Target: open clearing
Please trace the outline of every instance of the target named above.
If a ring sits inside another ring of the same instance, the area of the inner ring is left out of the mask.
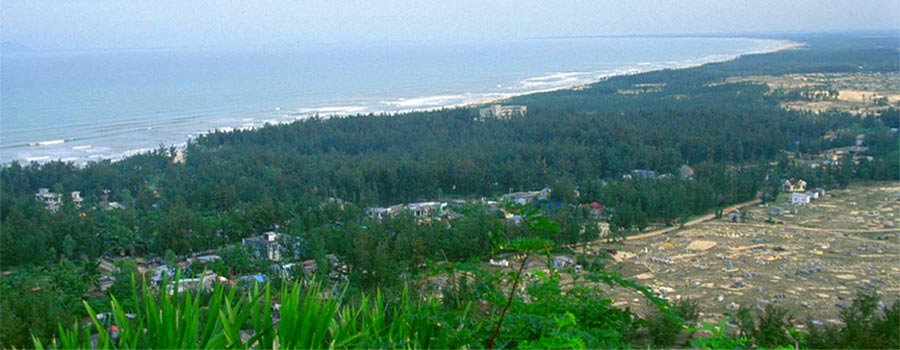
[[[858,289],[876,289],[887,304],[900,297],[900,221],[900,183],[875,183],[830,191],[806,206],[797,207],[797,213],[773,217],[770,224],[769,206],[782,205],[790,196],[783,193],[775,203],[751,206],[741,210],[740,222],[725,217],[659,236],[591,247],[596,254],[602,248],[616,249],[615,259],[608,259],[607,269],[643,283],[670,300],[688,298],[698,301],[704,320],[719,320],[743,305],[761,308],[768,304],[775,304],[790,309],[796,320],[803,321],[808,317],[828,323],[838,322],[838,309],[850,305]],[[647,309],[646,301],[635,292],[619,288],[607,289],[619,306],[627,306],[640,312]]]
[[[778,91],[798,93],[801,97],[795,100],[783,103],[784,108],[818,112],[834,109],[855,113],[870,113],[880,111],[890,107],[900,107],[900,73],[894,72],[887,73],[822,73],[790,74],[774,76],[754,76],[734,77],[726,79],[726,83],[750,82],[767,85],[771,91]]]

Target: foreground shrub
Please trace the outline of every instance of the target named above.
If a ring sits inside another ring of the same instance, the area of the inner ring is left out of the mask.
[[[808,331],[806,346],[815,349],[831,349],[835,348],[854,349],[900,349],[900,300],[895,300],[891,306],[885,306],[875,292],[871,291],[859,292],[852,305],[841,310],[839,315],[844,326],[827,325],[823,326],[815,325],[811,321],[807,321]]]
[[[686,326],[691,326],[695,324],[699,317],[699,306],[696,301],[688,299],[684,299],[676,302],[669,313],[657,311],[649,318],[648,330],[653,346],[663,348],[668,348],[674,345]]]
[[[716,325],[704,322],[700,327],[710,332],[710,336],[702,337],[691,343],[691,347],[706,349],[747,349],[752,342],[750,338],[743,336],[733,336],[728,333],[728,318],[724,318]]]
[[[273,293],[269,285],[254,285],[243,294],[239,287],[229,289],[217,284],[205,305],[197,293],[176,291],[155,293],[145,284],[140,287],[144,293],[137,299],[137,285],[133,288],[136,300],[141,304],[134,310],[127,310],[113,297],[111,301],[111,316],[101,318],[89,304],[84,304],[92,323],[85,327],[75,324],[70,330],[59,326],[59,338],[48,345],[52,348],[79,349],[137,349],[148,348],[171,349],[204,348],[297,348],[310,349],[333,348],[449,348],[471,343],[471,339],[460,339],[461,329],[473,326],[469,319],[470,307],[448,313],[433,298],[415,303],[405,292],[396,300],[386,300],[378,292],[373,299],[363,294],[358,305],[343,304],[342,293],[324,289],[314,282],[309,284],[297,283],[283,287],[279,294],[280,307],[274,308]],[[44,344],[34,337],[34,348],[44,348]]]

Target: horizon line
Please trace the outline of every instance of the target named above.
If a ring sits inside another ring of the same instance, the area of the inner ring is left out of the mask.
[[[464,40],[455,41],[455,43],[482,43],[524,40],[590,39],[595,38],[746,38],[771,39],[797,39],[790,37],[798,36],[821,35],[884,35],[888,37],[900,37],[900,31],[892,29],[830,30],[798,31],[783,30],[769,31],[722,32],[653,33],[613,34],[589,34],[538,36],[517,38],[491,39],[482,41]],[[2,40],[0,45],[5,53],[28,52],[52,52],[107,51],[152,50],[181,50],[185,49],[216,50],[266,49],[326,46],[355,45],[363,44],[363,46],[386,47],[432,43],[434,40],[413,40],[401,42],[394,41],[380,42],[371,42],[367,45],[362,42],[322,42],[262,44],[192,46],[188,45],[158,46],[83,47],[79,48],[44,48],[34,47],[26,43],[10,40]]]

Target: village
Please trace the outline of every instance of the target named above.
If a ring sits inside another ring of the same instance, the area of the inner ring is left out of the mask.
[[[248,250],[252,255],[252,259],[262,262],[263,268],[259,271],[230,279],[215,273],[209,268],[210,264],[221,261],[220,251],[224,248],[201,252],[179,257],[170,257],[171,261],[161,258],[133,257],[139,274],[148,278],[151,287],[164,288],[170,294],[190,290],[210,291],[218,284],[226,284],[234,286],[251,286],[255,283],[264,283],[275,277],[287,281],[313,277],[320,268],[315,260],[303,258],[304,244],[299,238],[280,233],[276,230],[243,239],[238,246]],[[447,202],[434,201],[396,204],[385,207],[371,207],[366,210],[367,217],[377,220],[396,217],[402,213],[408,213],[419,222],[428,222],[434,220],[451,220],[463,216],[455,210],[467,204],[466,199]],[[59,211],[62,206],[69,203],[84,214],[84,210],[108,210],[124,209],[124,205],[109,200],[111,191],[104,188],[96,206],[86,206],[80,191],[71,191],[69,196],[43,188],[33,195],[51,214]],[[549,187],[533,191],[511,192],[494,200],[485,198],[469,201],[483,205],[485,209],[504,212],[504,220],[514,224],[521,224],[522,217],[504,209],[505,204],[525,205],[538,200],[548,200],[551,193]],[[117,256],[105,256],[96,260],[101,274],[97,291],[105,292],[114,285],[116,273],[120,271],[115,262],[124,258]],[[330,279],[336,282],[347,281],[350,268],[332,253],[326,256],[330,266],[326,267]],[[328,198],[325,202],[343,206],[344,201],[337,198]],[[175,278],[180,271],[181,276],[176,283]]]
[[[553,255],[549,263],[536,258],[525,260],[527,275],[537,270],[553,269],[562,272],[562,284],[571,284],[582,270],[575,253],[607,257],[606,269],[650,287],[659,297],[673,302],[685,299],[699,301],[703,319],[716,320],[733,313],[742,306],[762,308],[769,304],[783,305],[799,317],[807,317],[816,322],[836,323],[838,310],[847,306],[859,289],[874,289],[884,294],[900,297],[900,231],[897,227],[900,208],[900,185],[893,183],[855,185],[846,189],[828,190],[808,187],[803,179],[786,179],[781,182],[781,195],[773,202],[762,204],[757,200],[726,209],[721,216],[699,218],[674,227],[631,236],[622,242],[608,243],[603,236],[609,235],[608,226],[600,219],[607,208],[594,202],[588,207],[597,214],[601,239],[574,249],[572,253]],[[288,280],[313,276],[320,268],[314,260],[301,260],[302,243],[275,231],[243,239],[240,244],[271,268],[228,280],[205,267],[220,258],[216,251],[200,252],[169,262],[159,259],[136,258],[139,273],[148,277],[152,285],[174,293],[177,284],[172,280],[177,270],[192,271],[191,276],[178,281],[176,290],[211,290],[216,284],[249,285],[266,282],[273,277]],[[464,199],[446,202],[430,201],[368,208],[365,212],[370,218],[380,220],[408,212],[418,221],[449,220],[462,216],[455,209],[467,204]],[[474,200],[489,210],[501,211],[509,224],[521,224],[522,216],[504,209],[507,204],[526,205],[550,199],[551,188],[508,193],[494,200],[486,199]],[[636,291],[597,285],[609,293],[618,306],[647,311],[647,301]],[[520,265],[523,255],[503,255],[485,262],[487,268],[510,270]],[[336,282],[345,281],[351,268],[329,253],[328,276]],[[99,289],[103,291],[114,285],[115,259],[101,258],[98,263],[103,275]],[[42,189],[34,195],[51,211],[57,211],[62,202],[62,195]],[[108,200],[108,190],[100,199],[100,209],[111,210],[123,206]],[[623,177],[658,177],[652,171],[636,170]],[[437,277],[433,282],[437,297],[446,281]],[[71,201],[80,207],[82,200],[78,192],[71,192]],[[687,179],[692,175],[689,167],[682,167],[679,176]]]

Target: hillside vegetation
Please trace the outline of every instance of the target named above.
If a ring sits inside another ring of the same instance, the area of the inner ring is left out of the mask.
[[[816,113],[782,109],[783,97],[753,82],[725,83],[728,77],[819,72],[896,72],[899,68],[897,38],[810,36],[806,48],[742,57],[734,61],[612,78],[584,88],[520,96],[502,103],[528,105],[528,114],[508,120],[477,121],[477,109],[461,108],[393,115],[364,115],[336,118],[321,117],[248,131],[212,132],[187,145],[184,162],[172,162],[176,150],[163,148],[116,162],[102,161],[81,167],[61,162],[4,165],[0,171],[0,264],[3,268],[0,347],[88,347],[92,333],[103,347],[140,348],[195,347],[477,348],[736,347],[899,347],[900,306],[877,306],[878,295],[860,295],[842,317],[846,327],[811,326],[801,333],[779,309],[766,310],[732,324],[707,325],[699,340],[691,301],[670,305],[637,284],[603,270],[603,258],[577,256],[587,278],[641,293],[659,314],[640,315],[613,307],[611,300],[593,288],[561,290],[557,273],[522,268],[509,273],[483,268],[483,262],[505,253],[541,257],[549,267],[552,253],[575,254],[567,249],[602,237],[597,223],[609,225],[609,238],[640,232],[655,226],[671,226],[741,201],[778,196],[782,179],[804,178],[811,187],[841,188],[856,180],[900,180],[896,108],[873,114],[853,114],[835,110]],[[240,250],[241,239],[276,230],[303,243],[296,261],[314,260],[321,268],[307,281],[273,279],[269,287],[216,287],[215,292],[168,296],[144,285],[136,265],[135,258],[172,260],[205,251],[219,251],[221,262],[183,272],[190,278],[208,269],[233,279],[252,272],[270,273],[268,263]],[[465,200],[453,209],[460,216],[422,221],[407,213],[381,220],[366,215],[366,208],[403,202]],[[833,166],[811,168],[796,160],[854,144],[864,135],[865,157],[846,157]],[[480,201],[514,191],[536,190],[551,187],[551,197],[522,207],[495,208]],[[33,197],[40,187],[61,194],[79,190],[86,199],[80,209],[68,201],[52,213]],[[107,292],[98,291],[98,257],[117,260],[116,282]],[[120,330],[119,339],[110,340],[107,326],[93,316],[109,311]],[[329,279],[330,254],[347,266],[344,278]],[[100,198],[105,192],[124,208],[108,210]],[[437,276],[442,278],[440,298],[428,284]],[[281,310],[273,321],[272,300],[280,300]],[[631,176],[635,170],[653,171],[654,176]],[[679,176],[683,164],[693,169],[691,176]],[[591,211],[594,201],[607,209],[600,214]],[[92,327],[72,326],[91,316]]]

